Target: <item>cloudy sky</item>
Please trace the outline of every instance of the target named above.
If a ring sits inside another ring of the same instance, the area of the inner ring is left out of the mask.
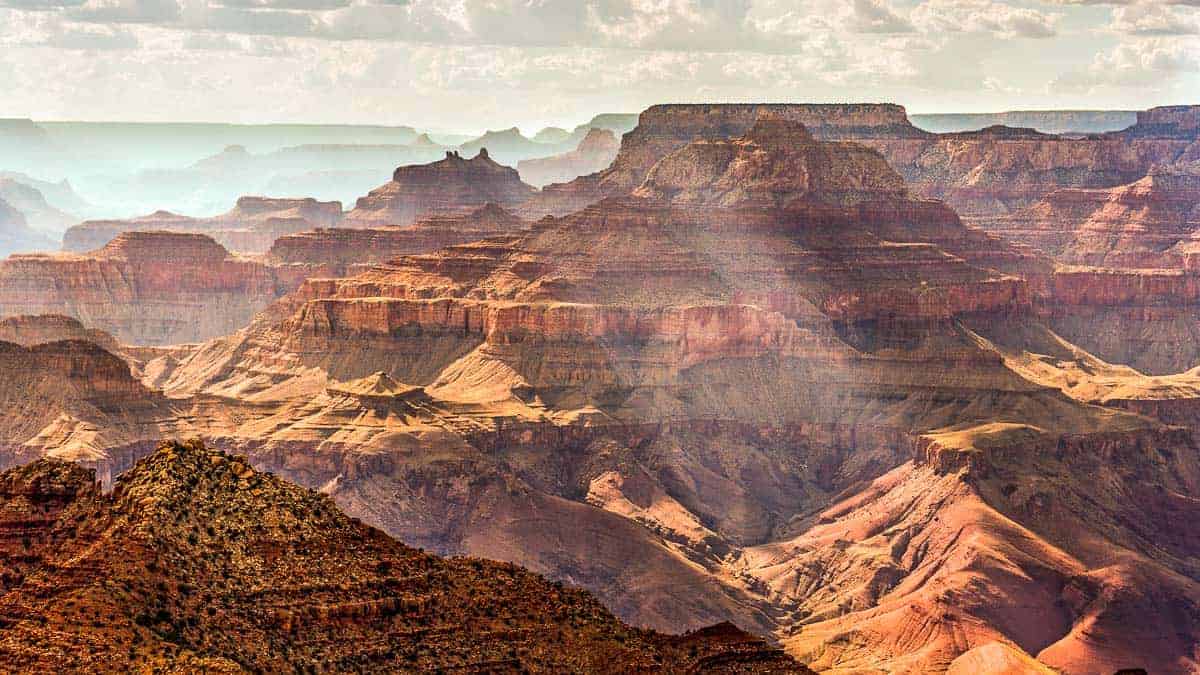
[[[1142,108],[1163,103],[1200,102],[1200,0],[0,0],[0,117],[100,120],[383,123],[469,131],[518,125],[531,131],[546,124],[573,126],[600,112],[632,112],[661,101],[896,101],[915,113],[1036,108]]]

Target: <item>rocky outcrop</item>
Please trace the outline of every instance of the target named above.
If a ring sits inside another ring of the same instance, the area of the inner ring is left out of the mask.
[[[273,244],[266,258],[271,262],[283,266],[299,266],[309,269],[309,276],[343,276],[404,255],[426,253],[440,248],[491,237],[516,233],[525,228],[527,224],[497,205],[489,203],[466,214],[425,217],[405,227],[371,228],[323,228],[281,237]]]
[[[339,202],[320,202],[314,199],[284,199],[248,196],[239,198],[234,208],[225,214],[211,218],[194,218],[163,211],[128,220],[100,220],[86,221],[67,230],[63,240],[63,248],[68,251],[85,252],[99,249],[123,232],[161,231],[204,234],[212,238],[229,250],[246,253],[264,253],[278,237],[319,227],[332,227],[340,221],[343,209]]]
[[[184,430],[203,429],[214,445],[246,456],[250,464],[329,494],[345,510],[416,546],[509,561],[591,590],[625,621],[679,632],[725,620],[772,635],[794,653],[832,671],[940,672],[986,664],[1085,672],[1137,667],[1166,672],[1195,671],[1200,583],[1193,563],[1200,475],[1190,408],[1155,401],[1195,398],[1200,379],[1194,372],[1154,377],[1096,357],[1047,328],[1047,297],[1075,298],[1076,306],[1182,296],[1191,291],[1185,278],[1074,278],[1047,257],[964,224],[949,206],[913,193],[896,166],[948,145],[1015,149],[989,181],[1039,174],[1034,158],[1060,140],[1023,129],[996,129],[944,138],[902,130],[890,109],[845,108],[845,123],[809,130],[795,121],[805,108],[676,108],[681,133],[673,137],[670,117],[654,117],[626,138],[614,167],[559,188],[624,184],[580,210],[534,221],[530,228],[389,260],[349,278],[310,278],[234,335],[145,356],[144,380],[162,389],[173,414],[155,414]],[[44,455],[61,435],[59,423],[38,419],[12,438]],[[117,466],[146,449],[131,441],[102,466]],[[879,136],[862,142],[825,138],[841,132]]]
[[[287,289],[269,266],[231,256],[221,245],[204,235],[167,232],[124,232],[96,253],[15,255],[0,262],[0,316],[50,313],[70,316],[133,344],[167,344],[202,340],[235,331]]]
[[[620,144],[615,134],[605,129],[592,129],[573,151],[559,155],[538,159],[522,160],[518,165],[518,170],[523,181],[538,187],[553,183],[564,183],[577,177],[597,172],[609,166],[616,157]]]
[[[526,201],[535,191],[531,186],[522,183],[516,170],[501,165],[490,159],[486,149],[481,149],[475,157],[465,160],[456,152],[448,152],[443,160],[425,165],[402,166],[396,169],[392,181],[372,191],[366,196],[359,199],[354,209],[346,215],[346,225],[352,227],[369,227],[382,226],[403,227],[428,216],[465,214],[491,202],[507,210]]]
[[[329,498],[253,470],[243,458],[212,451],[198,442],[166,443],[119,478],[110,495],[96,489],[93,476],[66,463],[45,459],[0,475],[0,533],[22,533],[19,549],[11,535],[0,539],[5,593],[0,594],[0,653],[7,665],[24,671],[162,669],[244,672],[301,668],[387,670],[449,669],[558,672],[703,671],[782,673],[812,672],[761,641],[726,624],[679,638],[631,628],[618,621],[586,593],[549,582],[514,566],[476,559],[443,560],[404,545],[341,513]]]
[[[0,341],[28,346],[61,341],[83,341],[90,342],[114,354],[119,350],[119,345],[113,336],[103,331],[87,328],[75,318],[61,315],[43,314],[10,316],[0,320]]]

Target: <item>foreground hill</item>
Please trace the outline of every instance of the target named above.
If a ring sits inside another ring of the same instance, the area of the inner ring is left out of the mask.
[[[443,669],[496,672],[666,672],[811,673],[768,645],[726,624],[677,638],[627,627],[584,592],[552,583],[511,565],[471,559],[444,560],[410,548],[342,514],[329,498],[253,470],[243,459],[212,451],[196,442],[164,444],[119,478],[110,494],[101,493],[91,473],[65,461],[43,460],[0,474],[0,660],[6,669],[28,672],[90,671],[249,672],[305,671],[372,672]]]

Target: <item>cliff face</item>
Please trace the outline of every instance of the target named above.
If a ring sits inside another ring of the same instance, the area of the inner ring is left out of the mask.
[[[342,208],[340,202],[320,202],[314,199],[280,199],[261,197],[240,197],[234,209],[222,215],[211,218],[193,218],[164,211],[128,220],[100,220],[86,221],[67,230],[63,240],[63,248],[68,251],[87,252],[101,248],[121,233],[137,231],[163,231],[206,234],[230,250],[247,253],[264,253],[278,237],[319,227],[332,227],[341,220]]]
[[[447,152],[445,159],[431,164],[403,166],[396,169],[392,181],[359,199],[354,209],[347,214],[346,221],[349,226],[387,226],[402,227],[426,216],[464,214],[491,202],[507,209],[526,201],[534,192],[534,188],[521,182],[516,170],[498,164],[489,158],[486,149],[481,149],[473,159],[463,159],[455,152]]]
[[[342,276],[403,255],[425,253],[444,247],[489,237],[515,233],[525,228],[525,223],[499,206],[490,203],[464,214],[425,217],[405,227],[355,228],[322,228],[281,237],[272,245],[266,259],[280,266],[297,266],[309,270],[309,276]]]
[[[522,160],[518,165],[518,170],[523,181],[538,187],[554,183],[564,183],[577,177],[595,173],[609,166],[617,155],[621,143],[614,133],[606,129],[591,129],[574,150],[560,155],[537,159]]]
[[[21,532],[22,541],[0,540],[0,559],[4,567],[0,609],[8,619],[0,629],[0,653],[8,666],[25,671],[160,669],[218,672],[278,671],[298,668],[390,670],[438,669],[621,672],[646,669],[682,673],[714,666],[729,672],[811,673],[775,649],[729,625],[678,638],[624,626],[584,592],[551,583],[513,566],[475,559],[443,560],[410,548],[340,513],[329,498],[254,471],[243,459],[208,450],[198,443],[166,443],[119,478],[111,494],[101,494],[89,473],[62,462],[44,460],[0,474],[0,519],[5,533]]]
[[[61,315],[44,314],[12,316],[0,319],[0,341],[27,346],[67,340],[91,342],[105,350],[115,353],[119,350],[119,344],[111,335],[99,330],[87,328],[75,318]]]
[[[53,314],[68,315],[134,344],[167,344],[202,340],[235,331],[285,290],[271,268],[259,263],[235,258],[213,240],[203,235],[161,232],[125,232],[97,252],[89,254],[16,255],[0,262],[0,315]]]

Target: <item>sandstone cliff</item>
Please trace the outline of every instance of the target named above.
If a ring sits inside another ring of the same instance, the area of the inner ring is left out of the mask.
[[[223,247],[204,235],[163,232],[124,232],[100,250],[87,254],[60,254],[14,255],[0,262],[0,316],[28,314],[60,314],[70,316],[128,342],[140,344],[167,344],[202,340],[235,331],[287,289],[268,265],[232,257]]]
[[[535,191],[532,187],[522,183],[516,170],[500,165],[490,159],[486,149],[481,149],[474,158],[464,159],[455,152],[447,152],[445,159],[426,165],[403,166],[396,169],[392,181],[359,199],[354,209],[346,215],[346,225],[355,227],[376,226],[404,227],[423,217],[435,215],[455,215],[468,212],[491,202],[505,208],[511,208],[527,200]]]

